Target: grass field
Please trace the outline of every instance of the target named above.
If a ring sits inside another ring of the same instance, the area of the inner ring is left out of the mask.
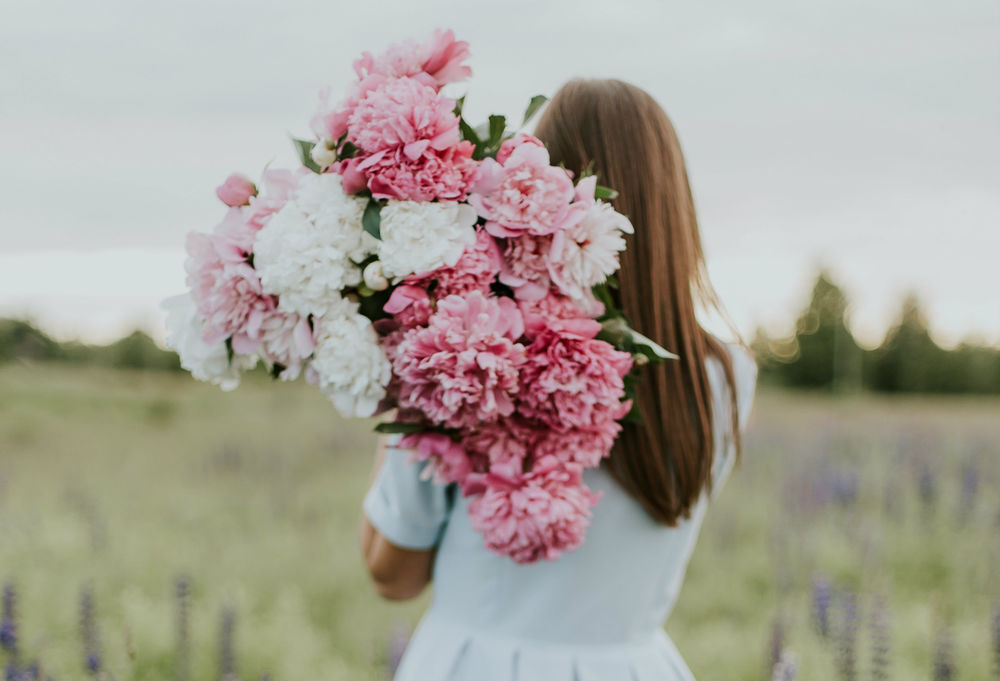
[[[106,678],[125,679],[218,679],[233,665],[239,678],[296,681],[385,679],[393,649],[427,604],[427,596],[406,605],[380,601],[366,581],[356,543],[360,503],[369,479],[373,441],[370,422],[343,422],[314,389],[303,384],[276,384],[256,375],[230,395],[184,376],[9,364],[0,368],[0,578],[14,585],[20,663],[36,660],[55,681],[86,678],[87,647]],[[666,627],[700,681],[767,679],[772,654],[796,658],[799,679],[996,679],[1000,563],[1000,401],[980,399],[848,399],[765,391],[759,396],[742,463],[708,517],[679,602]],[[80,624],[83,593],[92,593],[93,624]],[[186,618],[179,618],[178,578],[189,584]]]

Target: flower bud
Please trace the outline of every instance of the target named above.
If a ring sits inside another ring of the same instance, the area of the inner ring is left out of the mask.
[[[326,168],[333,164],[338,159],[335,150],[330,149],[326,140],[322,140],[314,146],[311,151],[311,156],[314,162],[322,168]]]
[[[216,194],[219,199],[228,206],[233,207],[237,207],[247,205],[251,197],[256,195],[257,191],[255,186],[248,178],[241,174],[233,173],[216,190]]]
[[[363,272],[363,278],[366,285],[374,291],[378,291],[385,290],[390,285],[383,273],[381,261],[375,260],[367,265]]]

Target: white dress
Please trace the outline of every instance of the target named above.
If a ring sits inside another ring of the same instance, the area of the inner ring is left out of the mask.
[[[390,447],[382,470],[364,500],[364,510],[373,526],[389,541],[406,548],[421,549],[439,545],[433,570],[433,602],[415,631],[398,668],[395,681],[693,681],[691,673],[662,627],[678,595],[710,497],[704,493],[687,519],[672,528],[657,523],[600,468],[585,470],[584,480],[592,490],[603,492],[581,547],[553,561],[519,565],[484,548],[482,536],[471,528],[465,500],[454,485],[442,486],[419,479],[422,463],[408,464],[406,451]],[[734,447],[726,431],[730,418],[730,400],[721,364],[709,359],[708,374],[712,386],[715,430],[713,497],[726,481],[733,463]],[[745,428],[754,394],[757,369],[744,349],[730,344],[736,383],[740,429]]]

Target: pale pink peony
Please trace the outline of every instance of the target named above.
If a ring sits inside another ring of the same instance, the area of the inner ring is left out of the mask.
[[[315,342],[311,326],[307,318],[294,313],[289,314],[278,311],[265,317],[261,324],[259,334],[261,355],[267,360],[284,368],[279,376],[285,380],[293,380],[298,377],[303,367],[315,348]]]
[[[225,243],[227,250],[231,251],[232,260],[246,260],[253,248],[256,234],[258,230],[252,225],[248,223],[248,215],[246,206],[228,208],[223,220],[213,229],[213,234],[220,243]]]
[[[508,555],[517,563],[530,563],[543,559],[552,560],[582,544],[591,515],[590,508],[596,504],[601,494],[590,491],[582,482],[582,468],[576,464],[563,464],[553,457],[545,457],[536,463],[532,472],[522,475],[515,465],[495,467],[490,473],[482,476],[480,485],[470,486],[470,490],[483,489],[469,503],[469,514],[472,527],[483,534],[487,548],[502,555]]]
[[[419,76],[437,88],[449,83],[463,80],[471,76],[471,68],[462,63],[469,55],[468,42],[456,41],[453,31],[437,29],[426,43],[417,43],[411,39],[392,45],[377,57],[366,52],[353,64],[360,80],[373,74],[391,77]]]
[[[233,207],[243,206],[248,204],[251,197],[256,194],[256,188],[250,179],[241,174],[233,173],[226,178],[225,182],[216,189],[216,194],[220,200],[228,206]]]
[[[519,395],[518,411],[528,417],[537,419],[558,430],[564,431],[571,428],[590,428],[622,418],[631,406],[621,401],[624,396],[623,378],[632,367],[631,354],[618,351],[610,344],[595,338],[601,326],[598,322],[586,319],[568,320],[528,318],[528,335],[534,339],[527,349],[528,357],[522,369],[522,389]]]
[[[426,432],[403,436],[399,443],[400,448],[412,449],[414,453],[412,460],[429,461],[425,474],[433,477],[435,482],[443,484],[454,482],[462,484],[467,476],[473,469],[472,463],[463,446],[446,434],[434,432]]]
[[[277,306],[275,298],[263,294],[260,280],[254,269],[246,262],[244,253],[239,245],[217,234],[190,233],[187,240],[188,259],[186,266],[188,273],[187,281],[203,322],[203,340],[211,345],[231,337],[233,350],[241,355],[255,352],[260,343],[260,332],[265,319],[274,313]]]
[[[547,295],[551,284],[549,270],[549,253],[552,241],[552,236],[536,236],[529,234],[523,234],[506,240],[503,256],[503,267],[499,276],[500,281],[513,289],[515,297],[520,300],[539,301]]]
[[[400,407],[419,409],[433,422],[448,427],[464,427],[497,420],[512,414],[519,389],[518,370],[524,359],[524,347],[516,341],[523,333],[523,321],[515,303],[507,298],[489,298],[476,290],[463,297],[455,295],[441,299],[426,328],[415,328],[406,333],[396,352],[393,367],[401,382],[399,399]]]
[[[488,158],[482,161],[468,200],[487,221],[486,229],[496,237],[515,237],[522,234],[549,235],[567,227],[580,217],[579,210],[570,208],[575,189],[566,169],[551,166],[547,149],[534,144],[523,143],[513,149],[502,164]]]
[[[426,289],[434,282],[433,294],[436,299],[455,294],[464,294],[474,290],[488,294],[491,285],[499,273],[502,261],[501,253],[495,239],[481,228],[476,235],[476,241],[467,247],[454,266],[445,266],[421,276],[408,278],[405,283]]]
[[[401,146],[407,157],[414,160],[428,148],[442,150],[456,145],[459,140],[459,121],[453,112],[454,100],[438,96],[434,89],[412,78],[397,78],[387,80],[366,94],[359,102],[348,120],[348,140],[368,154]]]
[[[575,204],[583,206],[580,220],[554,235],[549,256],[549,270],[552,280],[564,294],[576,300],[583,301],[589,297],[593,286],[603,282],[619,268],[619,253],[625,250],[626,246],[624,235],[633,233],[633,228],[628,218],[614,210],[607,202],[592,201]]]
[[[272,215],[280,210],[294,195],[300,177],[311,173],[306,168],[300,168],[296,171],[284,169],[270,169],[265,171],[262,176],[260,191],[250,199],[249,204],[245,209],[246,213],[246,223],[257,232],[265,225]]]
[[[470,183],[476,176],[478,162],[473,160],[474,145],[467,141],[460,141],[456,145],[439,150],[427,145],[410,145],[350,159],[341,163],[337,166],[343,174],[345,192],[356,193],[366,186],[375,198],[383,198],[418,201],[445,200],[465,200]],[[417,155],[411,157],[406,151],[407,147]]]

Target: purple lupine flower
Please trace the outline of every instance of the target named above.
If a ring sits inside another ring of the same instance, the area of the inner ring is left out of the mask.
[[[854,471],[837,471],[830,474],[828,482],[833,500],[843,507],[849,506],[856,500],[858,492],[859,483],[858,474]]]
[[[188,578],[182,575],[175,580],[175,589],[177,613],[175,668],[175,678],[179,681],[188,681],[190,666],[189,615],[189,606],[190,584]]]
[[[80,629],[85,655],[85,667],[88,672],[96,676],[101,670],[101,661],[98,632],[96,622],[94,597],[92,587],[88,585],[82,588],[80,610]]]
[[[875,598],[872,608],[870,621],[871,663],[872,677],[873,681],[887,681],[889,677],[890,643],[890,629],[889,614],[886,599],[882,594]]]
[[[824,638],[828,637],[830,629],[829,613],[833,593],[830,582],[823,575],[816,575],[812,581],[812,595],[813,623],[818,634]]]
[[[16,606],[16,591],[12,582],[7,582],[4,586],[2,600],[2,607],[0,607],[0,649],[6,651],[12,662],[16,661],[17,651]]]
[[[231,606],[224,606],[222,610],[220,630],[219,649],[219,664],[220,678],[224,681],[229,681],[237,679],[235,667],[235,648],[234,644],[235,612]]]
[[[837,601],[840,605],[840,612],[839,625],[837,633],[837,668],[842,681],[854,681],[857,677],[856,651],[857,647],[858,605],[856,593],[851,592],[844,592],[839,594]]]
[[[389,639],[386,664],[389,678],[391,678],[395,675],[409,641],[410,633],[408,628],[398,623],[394,628]]]
[[[785,645],[785,627],[784,618],[780,612],[774,617],[771,634],[769,641],[767,661],[767,670],[771,673],[781,660]]]
[[[1000,602],[996,602],[993,609],[992,626],[992,640],[994,671],[994,675],[996,679],[1000,679]]]
[[[949,629],[946,624],[942,622],[939,625],[935,638],[933,656],[933,677],[934,681],[953,681],[955,678],[955,670],[952,646],[951,635]]]
[[[772,670],[771,681],[797,681],[798,660],[794,653],[786,649],[782,651],[780,658]]]
[[[929,516],[933,514],[935,502],[937,494],[937,484],[934,472],[927,461],[922,461],[919,466],[918,473],[918,485],[919,495],[925,515]]]
[[[972,516],[975,508],[979,479],[979,462],[975,457],[970,457],[964,464],[962,472],[962,479],[959,512],[959,522],[964,523],[968,521]]]

